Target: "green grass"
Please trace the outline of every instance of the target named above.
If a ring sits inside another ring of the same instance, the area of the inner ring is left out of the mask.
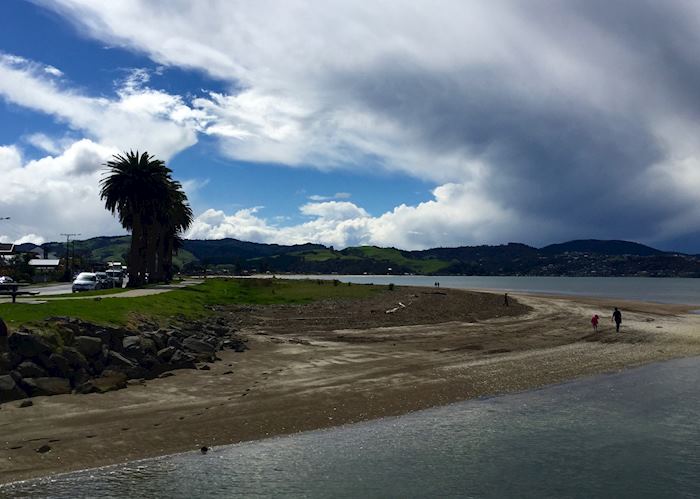
[[[333,281],[321,281],[320,285],[315,281],[298,281],[275,279],[208,279],[201,284],[156,295],[132,298],[104,298],[100,300],[64,300],[58,299],[42,304],[5,303],[0,305],[0,317],[11,327],[39,321],[52,316],[70,316],[100,324],[125,325],[139,317],[146,317],[160,321],[176,316],[184,318],[199,318],[209,313],[208,307],[216,305],[239,304],[298,304],[326,298],[359,298],[369,296],[380,291],[383,287],[364,285],[333,285]]]
[[[451,262],[437,259],[415,259],[405,257],[399,250],[392,248],[381,248],[374,246],[360,246],[347,249],[348,254],[382,261],[386,261],[409,268],[416,273],[425,274],[436,272],[448,266]]]

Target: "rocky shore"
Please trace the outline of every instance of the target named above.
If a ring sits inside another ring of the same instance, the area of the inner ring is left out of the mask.
[[[210,369],[207,364],[219,360],[216,353],[228,348],[243,353],[247,348],[245,343],[222,317],[202,321],[182,322],[160,329],[157,324],[143,322],[134,328],[107,327],[68,317],[55,317],[30,327],[23,326],[11,335],[0,319],[0,403],[32,397],[73,393],[102,393],[125,388],[129,380],[144,380],[167,375],[171,371],[179,369]]]

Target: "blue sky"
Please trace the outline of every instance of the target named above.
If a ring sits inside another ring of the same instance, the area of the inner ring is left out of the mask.
[[[498,244],[513,241],[542,245],[574,238],[630,239],[667,249],[700,252],[700,135],[695,82],[700,78],[697,60],[699,9],[683,1],[654,2],[532,2],[526,10],[520,2],[501,0],[488,5],[447,0],[438,7],[428,1],[328,2],[314,1],[208,2],[206,11],[198,2],[170,1],[7,0],[0,16],[0,214],[12,218],[0,223],[0,241],[56,241],[62,232],[79,232],[85,237],[123,232],[100,205],[98,185],[102,164],[110,155],[129,148],[147,150],[166,160],[185,186],[197,218],[187,237],[239,239],[287,244],[310,241],[333,245],[375,244],[409,249],[468,244]]]

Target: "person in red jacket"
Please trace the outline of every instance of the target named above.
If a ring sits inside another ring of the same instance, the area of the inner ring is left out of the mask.
[[[599,316],[596,314],[592,316],[591,322],[594,332],[598,332],[598,328]]]

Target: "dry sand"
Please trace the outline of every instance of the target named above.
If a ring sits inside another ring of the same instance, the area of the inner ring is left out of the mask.
[[[511,295],[511,307],[503,308],[501,295],[403,287],[374,299],[354,302],[328,302],[303,306],[242,307],[224,311],[249,340],[250,350],[244,353],[225,352],[209,371],[176,371],[174,376],[133,385],[127,389],[105,394],[36,397],[32,407],[19,408],[19,401],[0,405],[0,483],[182,451],[337,425],[402,413],[476,397],[518,391],[661,360],[700,354],[700,316],[688,314],[688,307],[591,299]],[[613,304],[621,307],[624,317],[622,332],[616,335],[609,316]],[[589,320],[593,313],[601,315],[601,331],[593,335]],[[52,450],[37,454],[36,449],[46,444]],[[400,308],[390,315],[384,310]]]

